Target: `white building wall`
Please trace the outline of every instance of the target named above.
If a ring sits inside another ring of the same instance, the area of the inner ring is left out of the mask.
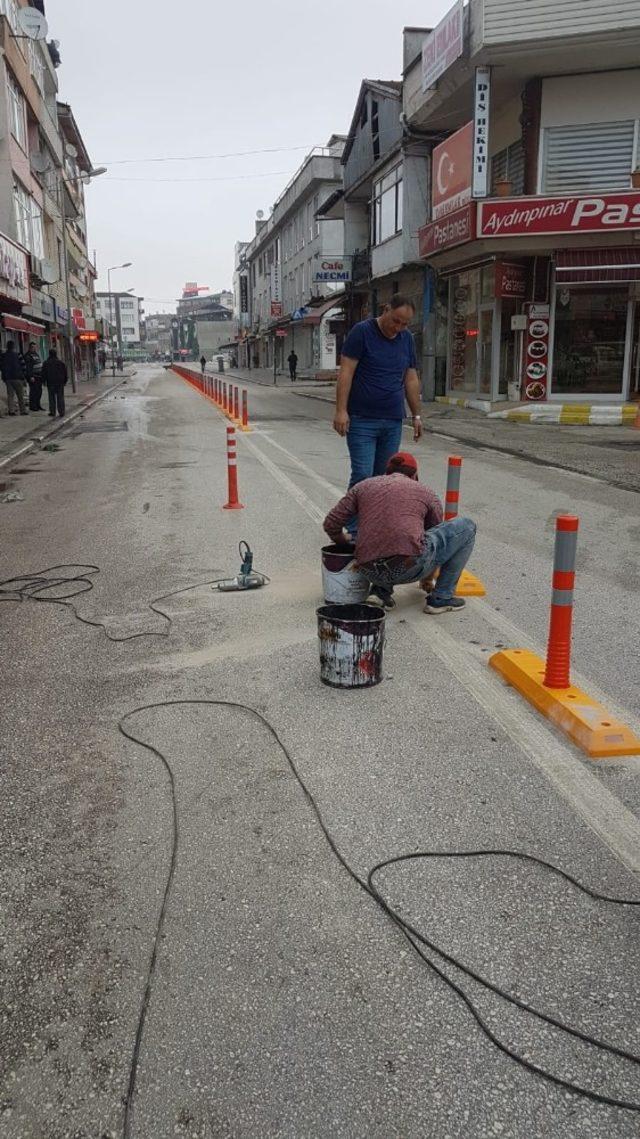
[[[473,29],[472,52],[483,46],[571,37],[636,28],[639,21],[638,0],[586,0],[516,0],[472,0],[472,25]]]

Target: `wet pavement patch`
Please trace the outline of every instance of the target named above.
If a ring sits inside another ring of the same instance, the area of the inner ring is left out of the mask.
[[[122,421],[117,423],[95,424],[83,424],[74,429],[70,434],[74,436],[84,433],[104,433],[111,432],[128,431],[128,425],[126,421]]]

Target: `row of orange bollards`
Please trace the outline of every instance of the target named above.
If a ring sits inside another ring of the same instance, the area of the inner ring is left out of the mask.
[[[216,376],[203,375],[200,379],[200,387],[203,393],[214,402],[227,417],[231,419],[245,432],[250,432],[248,409],[248,394],[246,388],[241,391],[239,387],[221,379]],[[193,381],[193,372],[187,377]]]

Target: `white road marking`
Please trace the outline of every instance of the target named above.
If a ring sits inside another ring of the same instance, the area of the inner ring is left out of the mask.
[[[554,732],[490,671],[484,658],[476,659],[468,647],[459,643],[440,623],[442,618],[427,616],[410,606],[401,609],[410,626],[477,702],[503,729],[516,745],[546,777],[555,789],[621,862],[633,873],[640,876],[640,820],[590,772],[586,765],[571,748],[564,745]],[[292,496],[312,519],[321,526],[325,513],[249,439],[243,435],[243,442],[272,475]],[[493,610],[484,600],[479,603],[483,615],[510,638],[516,639],[519,647],[526,647],[530,640],[507,618]],[[321,485],[332,487],[278,444],[279,449],[301,466]]]

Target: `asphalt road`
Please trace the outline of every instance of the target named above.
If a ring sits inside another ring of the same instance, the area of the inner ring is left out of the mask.
[[[367,692],[336,691],[320,686],[314,610],[319,601],[319,522],[347,479],[345,444],[330,431],[328,406],[287,392],[250,389],[255,431],[238,442],[242,511],[225,512],[225,424],[218,411],[176,376],[150,366],[62,434],[59,452],[29,455],[7,476],[24,501],[2,504],[1,578],[76,561],[100,566],[94,590],[75,601],[82,615],[104,619],[111,636],[165,630],[168,636],[113,643],[56,605],[2,602],[3,723],[0,1130],[6,1139],[122,1136],[137,1033],[129,1134],[144,1139],[183,1136],[576,1137],[637,1136],[639,1112],[597,1103],[534,1075],[490,1044],[459,997],[417,957],[407,940],[338,863],[276,737],[243,708],[189,703],[136,712],[125,726],[155,752],[123,738],[117,722],[137,707],[164,701],[231,701],[254,708],[272,725],[316,801],[341,854],[360,877],[379,860],[411,852],[509,848],[549,860],[600,893],[640,899],[640,764],[636,759],[590,763],[498,681],[485,662],[498,645],[522,647],[545,639],[555,514],[570,508],[581,519],[574,665],[585,686],[638,726],[638,495],[580,475],[463,444],[462,507],[480,526],[471,568],[487,583],[488,596],[457,615],[423,616],[418,590],[407,586],[387,623],[385,681]],[[637,957],[640,910],[594,900],[534,863],[496,858],[415,860],[386,870],[378,883],[389,903],[433,942],[512,995],[620,1049],[640,1054],[640,992]],[[601,1095],[640,1103],[640,1068],[517,1011],[429,951],[427,955],[462,988],[500,1041],[560,1079],[578,1082]],[[272,584],[251,594],[219,594],[201,583],[237,572],[239,539],[247,538]],[[448,441],[429,435],[418,447],[422,478],[443,491]],[[195,588],[162,603],[172,626],[148,610],[148,600],[191,585]],[[171,866],[173,870],[149,988],[150,961]],[[174,809],[179,832],[172,864]]]

